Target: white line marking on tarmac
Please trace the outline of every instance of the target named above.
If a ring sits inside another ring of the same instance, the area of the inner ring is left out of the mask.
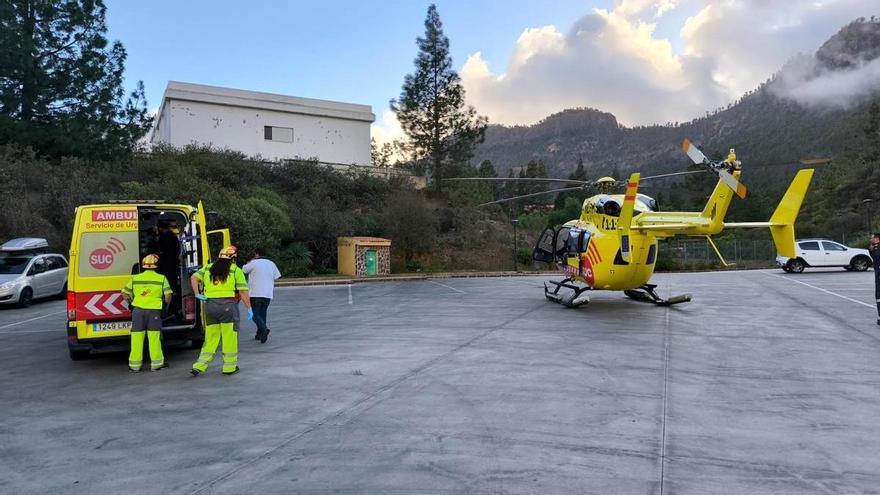
[[[348,304],[352,306],[353,302],[352,288],[351,284],[348,284]]]
[[[871,308],[875,307],[874,305],[870,304],[854,299],[848,297],[813,285],[797,280],[793,280],[793,279],[772,273],[762,272],[768,275],[792,282],[794,282],[814,289],[849,301],[858,304]]]
[[[458,289],[442,283],[434,281],[435,280],[428,280],[429,282],[446,288],[462,294],[467,294],[463,291]]]
[[[50,313],[43,315],[39,316],[28,319],[13,323],[0,326],[0,329],[3,329],[15,326],[33,321],[51,316],[66,313],[66,310],[61,312]]]

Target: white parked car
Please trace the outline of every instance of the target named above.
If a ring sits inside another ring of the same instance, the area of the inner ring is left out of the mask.
[[[776,263],[785,271],[791,273],[802,273],[806,267],[842,267],[849,271],[865,271],[872,266],[872,260],[868,250],[848,247],[836,242],[824,239],[804,239],[796,241],[796,251],[797,257],[793,258],[777,256]]]
[[[48,244],[45,239],[31,238],[12,239],[0,246],[0,304],[15,304],[21,307],[29,306],[34,299],[49,297],[66,297],[67,287],[68,263],[64,255],[48,253]]]

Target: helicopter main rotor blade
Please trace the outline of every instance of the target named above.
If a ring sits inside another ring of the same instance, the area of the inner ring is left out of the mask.
[[[498,204],[502,203],[530,197],[538,196],[547,194],[571,191],[583,190],[583,187],[571,187],[569,188],[564,188],[545,191],[522,195],[512,197],[494,201],[485,203],[477,205],[481,207],[493,204]]]
[[[830,163],[832,160],[832,158],[817,158],[815,159],[804,159],[798,160],[798,163],[805,165],[822,165]]]
[[[680,172],[670,173],[651,176],[641,177],[640,181],[670,177],[677,176],[694,174],[699,173],[706,173],[707,170],[702,169],[700,170],[696,170]]]
[[[592,184],[590,182],[579,180],[548,178],[490,178],[470,177],[468,178],[454,178],[442,179],[442,181],[495,181],[499,182],[506,181],[537,182],[573,183],[584,184]]]

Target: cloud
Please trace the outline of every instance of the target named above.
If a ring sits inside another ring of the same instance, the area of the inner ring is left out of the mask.
[[[371,125],[371,138],[375,141],[377,149],[381,149],[385,143],[392,144],[396,141],[405,138],[405,134],[394,112],[387,108],[383,113],[381,119]],[[392,162],[400,161],[405,159],[398,148],[394,147],[390,158]]]
[[[371,136],[379,146],[387,142],[392,142],[403,137],[404,133],[398,120],[395,113],[389,109],[385,109],[383,113],[381,119],[371,125]]]
[[[503,72],[495,72],[480,52],[472,53],[460,71],[469,102],[496,123],[529,124],[568,107],[593,107],[615,114],[622,123],[629,125],[685,121],[730,102],[759,85],[799,52],[811,52],[853,18],[871,13],[870,0],[823,0],[796,2],[777,0],[619,0],[612,10],[596,9],[580,18],[564,32],[555,26],[527,27],[519,37]]]
[[[812,57],[801,57],[786,66],[779,79],[772,89],[778,96],[792,99],[806,106],[824,106],[847,107],[857,102],[862,98],[878,91],[880,84],[880,58],[867,62],[862,62],[853,68],[831,72],[817,68],[816,59]]]

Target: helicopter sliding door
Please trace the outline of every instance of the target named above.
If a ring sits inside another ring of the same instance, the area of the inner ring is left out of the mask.
[[[585,230],[567,226],[562,226],[558,230],[547,227],[539,237],[533,252],[532,259],[538,262],[567,264],[568,258],[573,257],[579,258],[580,254],[586,251],[590,238],[590,232]]]
[[[555,255],[556,251],[555,246],[556,231],[552,228],[548,227],[542,233],[539,238],[533,251],[532,259],[535,261],[547,263],[551,263],[555,261]]]

